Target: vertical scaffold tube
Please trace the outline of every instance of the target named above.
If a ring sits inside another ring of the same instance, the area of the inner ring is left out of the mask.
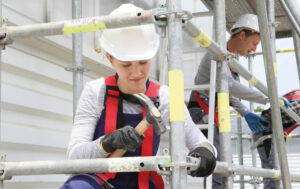
[[[254,54],[252,53],[248,55],[248,69],[251,74],[253,73],[253,64]],[[256,152],[257,151],[253,150],[251,152],[252,161],[252,165],[253,167],[257,167],[256,156]],[[250,102],[250,111],[253,112],[254,110],[253,102]],[[256,181],[253,185],[253,189],[257,189],[258,187],[257,188],[257,184]],[[254,143],[253,136],[251,136],[251,146]],[[249,83],[249,88],[253,88],[254,87],[250,84]],[[256,180],[256,177],[254,177],[254,180]]]
[[[242,120],[241,115],[237,113],[237,147],[238,157],[238,161],[239,165],[243,165],[244,164],[243,161],[243,147],[242,130]],[[239,176],[240,180],[240,189],[244,189],[245,187],[244,180],[244,176],[242,175]]]
[[[273,63],[274,69],[275,70],[277,70],[276,51],[276,44],[275,21],[275,5],[274,0],[267,0],[267,13],[269,25],[268,24],[270,31],[270,44],[272,57],[274,64]],[[273,152],[274,158],[274,169],[279,169],[279,162],[278,157],[277,146],[275,140],[275,135],[272,135],[272,139],[274,154]],[[279,189],[280,187],[280,180],[275,180],[275,185],[276,189]],[[276,80],[275,79],[276,84],[278,83],[277,80],[277,78],[275,78]],[[274,134],[274,131],[275,127],[272,127],[273,132]]]
[[[217,80],[219,85],[218,96],[218,107],[219,123],[220,141],[221,161],[226,161],[230,167],[232,163],[231,145],[231,141],[230,137],[231,129],[230,117],[229,106],[228,80],[227,71],[227,66],[226,62],[222,61],[218,61],[218,75]],[[225,0],[214,0],[214,13],[216,38],[216,42],[219,43],[222,49],[226,49],[226,31]],[[222,178],[223,188],[225,189],[229,189],[233,188],[233,178],[231,174],[228,175],[230,176]]]
[[[1,124],[2,126],[1,117],[2,119],[1,113],[2,115],[2,110],[1,106],[2,102],[2,45],[0,45],[0,140],[1,142],[2,129]],[[2,0],[0,0],[0,26],[2,26]]]
[[[186,162],[185,143],[185,135],[181,133],[185,133],[184,124],[185,120],[184,107],[184,85],[182,67],[182,61],[183,63],[182,54],[182,20],[174,14],[170,14],[168,18],[168,46],[169,51],[168,55],[169,69],[168,75],[169,79],[170,108],[170,119],[171,125],[170,142],[170,146],[172,161],[174,165],[171,176],[171,188],[185,189],[187,184],[187,172],[185,166],[181,166],[179,165]],[[168,0],[167,5],[168,11],[176,11],[181,9],[181,0]]]
[[[267,79],[268,91],[269,94],[272,113],[272,123],[274,130],[275,137],[278,150],[280,166],[281,171],[282,175],[281,175],[283,182],[283,187],[286,189],[291,189],[290,176],[285,148],[284,143],[284,138],[282,134],[282,125],[280,109],[278,98],[277,90],[277,86],[276,82],[277,72],[274,68],[274,62],[272,55],[271,48],[270,35],[269,37],[270,32],[268,26],[267,16],[266,11],[266,1],[256,0],[256,8],[258,15],[259,25],[262,43],[262,46],[265,64],[266,75]]]
[[[78,101],[82,91],[83,87],[83,80],[82,51],[82,33],[78,33],[76,34],[72,34],[72,48],[73,68],[73,116],[75,116]],[[82,18],[82,0],[72,0],[72,19],[75,19]]]
[[[296,59],[297,65],[298,74],[299,84],[300,82],[300,38],[298,34],[297,34],[295,30],[293,30],[293,38],[295,50]]]

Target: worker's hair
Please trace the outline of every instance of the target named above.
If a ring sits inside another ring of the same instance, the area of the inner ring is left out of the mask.
[[[246,29],[244,29],[239,32],[232,35],[231,38],[233,38],[238,35],[242,32],[245,32],[246,37],[249,37],[256,34],[259,35],[261,35],[257,32],[252,30]],[[233,33],[240,28],[237,28],[232,31],[232,33]]]

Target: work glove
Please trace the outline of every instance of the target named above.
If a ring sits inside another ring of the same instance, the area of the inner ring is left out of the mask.
[[[252,132],[260,131],[264,130],[264,128],[261,123],[266,121],[260,116],[259,116],[252,112],[248,111],[244,114],[245,121],[246,120],[248,124],[248,125]]]
[[[129,126],[125,126],[125,127],[118,129],[111,133],[104,136],[100,143],[103,150],[108,153],[115,151],[117,149],[122,149],[130,151],[135,151],[135,149],[141,147],[142,143],[142,137],[137,133],[133,127]]]
[[[196,158],[200,158],[200,163],[197,169],[188,173],[194,177],[206,177],[213,173],[214,170],[216,166],[216,159],[214,154],[208,149],[204,147],[197,147],[197,148],[190,152],[188,155]]]
[[[283,106],[283,105],[287,108],[291,107],[291,105],[289,101],[284,97],[282,97],[281,100],[280,105]]]

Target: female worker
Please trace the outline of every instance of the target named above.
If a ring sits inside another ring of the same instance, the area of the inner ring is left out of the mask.
[[[114,29],[104,30],[103,34],[100,39],[101,46],[106,53],[107,58],[116,72],[116,74],[105,78],[101,78],[87,83],[79,101],[73,128],[68,149],[68,159],[75,159],[107,158],[111,152],[117,149],[128,150],[124,156],[128,157],[133,156],[155,156],[157,152],[160,140],[159,136],[154,131],[152,126],[144,133],[145,137],[143,140],[133,128],[143,119],[143,107],[138,103],[131,100],[130,95],[137,93],[144,93],[149,97],[151,97],[160,111],[163,124],[167,125],[169,121],[169,91],[167,86],[160,86],[153,82],[149,81],[149,73],[151,64],[151,60],[156,54],[159,44],[159,37],[156,33],[155,28],[153,24],[144,25]],[[158,175],[152,172],[135,172],[133,173],[101,174],[81,174],[71,177],[62,187],[63,189],[72,188],[103,188],[103,183],[107,188],[110,184],[117,188],[159,188],[157,180],[163,181],[158,179]],[[185,126],[186,144],[192,155],[197,156],[201,158],[201,162],[197,170],[191,173],[192,176],[206,176],[212,173],[215,167],[216,162],[215,158],[216,152],[214,148],[195,125],[192,120],[186,108],[185,109]],[[144,10],[131,4],[123,4],[110,14],[115,15],[122,13],[143,11]]]

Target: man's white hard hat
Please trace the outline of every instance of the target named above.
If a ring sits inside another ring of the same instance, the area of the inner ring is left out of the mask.
[[[124,61],[128,61],[145,60],[150,59],[154,57],[158,49],[159,45],[159,36],[155,30],[154,24],[146,24],[148,25],[143,25],[113,29],[108,29],[103,31],[102,35],[99,40],[100,40],[100,44],[104,51],[108,53],[119,60]],[[125,13],[142,11],[144,10],[132,4],[123,4],[118,8],[112,11],[110,15],[115,15]]]
[[[255,32],[260,33],[259,30],[258,19],[256,15],[252,14],[245,14],[241,16],[238,19],[231,28],[230,31],[231,35],[233,35],[240,32],[241,31],[245,29],[250,30]]]

